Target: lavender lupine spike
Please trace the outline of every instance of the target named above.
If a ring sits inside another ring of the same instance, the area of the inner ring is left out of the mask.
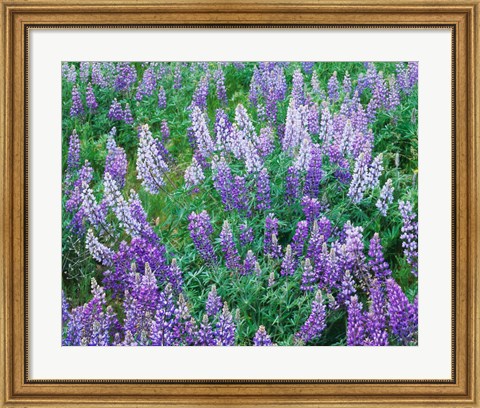
[[[260,130],[258,145],[258,151],[261,157],[264,158],[273,152],[275,148],[274,143],[274,138],[273,131],[271,127],[265,127]]]
[[[180,89],[182,86],[182,71],[180,65],[181,64],[176,64],[173,75],[174,77],[174,81],[173,88],[176,89]]]
[[[240,258],[233,238],[233,234],[230,225],[226,219],[223,224],[222,230],[220,234],[220,241],[222,249],[225,259],[225,264],[228,269],[239,270],[240,266]]]
[[[167,103],[166,92],[162,85],[159,90],[158,93],[158,100],[157,104],[160,109],[164,109],[167,107]]]
[[[198,83],[192,98],[191,107],[197,107],[203,111],[206,109],[207,103],[207,99],[209,91],[209,79],[205,74]]]
[[[285,200],[288,205],[290,205],[296,202],[300,195],[300,180],[299,173],[296,168],[292,166],[288,168],[285,184]]]
[[[325,238],[320,231],[318,221],[315,219],[311,228],[311,233],[310,238],[308,244],[307,253],[307,257],[312,261],[314,265],[318,265],[317,264],[320,258],[323,243],[325,242]]]
[[[76,70],[74,65],[69,66],[67,62],[62,63],[62,75],[67,81],[71,83],[75,83],[77,78],[77,75]]]
[[[93,177],[93,170],[89,162],[86,159],[85,163],[79,171],[77,180],[73,183],[73,189],[67,190],[66,194],[67,196],[67,200],[65,204],[65,208],[68,212],[72,212],[78,209],[82,201],[82,194],[84,183],[88,186]]]
[[[311,149],[310,158],[308,165],[307,172],[305,179],[304,194],[311,197],[318,197],[320,189],[320,185],[323,175],[322,165],[322,161],[323,157],[322,150],[319,145],[314,144]]]
[[[237,210],[242,212],[246,211],[248,213],[249,209],[248,208],[248,199],[247,194],[248,194],[245,177],[239,176],[235,176],[233,182],[231,186],[231,198],[233,206]]]
[[[365,345],[376,346],[388,346],[388,334],[386,328],[386,305],[384,293],[378,281],[374,280],[370,287],[370,305],[369,310],[365,317],[366,323],[366,334]]]
[[[127,102],[124,112],[124,122],[129,125],[133,124],[134,123],[134,119],[131,111],[130,106]]]
[[[232,195],[233,181],[233,177],[230,169],[223,155],[216,165],[213,172],[213,178],[214,186],[221,198],[222,202],[227,210],[229,210],[234,207],[234,201]]]
[[[302,342],[306,344],[314,340],[321,338],[323,332],[326,327],[326,308],[324,304],[323,297],[321,291],[317,291],[314,301],[312,303],[311,313],[309,317],[299,331],[295,336],[295,339]]]
[[[305,139],[310,139],[306,128],[306,124],[302,116],[302,112],[296,106],[293,99],[290,102],[287,112],[287,115],[285,125],[285,132],[284,136],[281,141],[283,151],[292,156],[296,150],[301,143]]]
[[[157,85],[157,80],[155,71],[153,66],[150,66],[144,71],[142,81],[137,89],[136,98],[139,101],[146,97],[153,95]]]
[[[71,315],[69,310],[70,308],[70,306],[63,290],[62,289],[61,295],[62,293],[62,328],[67,324],[70,319]]]
[[[246,246],[250,244],[252,242],[254,238],[253,233],[253,229],[246,224],[241,224],[239,227],[240,234],[239,237],[240,243],[242,246]]]
[[[217,294],[216,285],[212,285],[211,290],[208,295],[207,301],[206,304],[206,314],[209,316],[216,316],[222,309],[222,305],[223,305],[221,297]]]
[[[401,231],[402,246],[407,263],[411,266],[411,273],[418,277],[418,224],[415,220],[416,217],[413,211],[412,203],[408,201],[399,201],[399,210],[401,214],[403,223]]]
[[[210,157],[214,152],[215,146],[208,129],[205,116],[198,106],[194,106],[191,115],[193,132],[197,146],[202,155],[206,158]]]
[[[114,86],[116,91],[124,92],[128,92],[136,81],[137,79],[137,72],[135,67],[131,64],[127,62],[122,62],[118,64],[117,69],[118,73],[116,77]]]
[[[215,119],[214,130],[216,137],[216,146],[217,150],[221,151],[227,149],[228,143],[231,139],[232,131],[233,133],[233,128],[228,116],[223,109],[217,109]]]
[[[253,273],[254,272],[257,265],[258,264],[257,259],[252,250],[248,250],[244,260],[243,266],[240,272],[244,275],[249,275]]]
[[[139,146],[136,166],[137,172],[137,178],[142,181],[142,185],[150,194],[157,194],[162,189],[165,184],[163,177],[168,168],[159,151],[157,144],[150,131],[148,125],[144,125],[139,128],[138,138],[139,136]]]
[[[78,170],[80,165],[80,141],[76,130],[74,129],[71,135],[70,135],[68,152],[67,161],[67,173],[71,174],[73,172]]]
[[[385,260],[383,254],[383,249],[380,240],[379,234],[376,232],[371,240],[368,254],[371,258],[368,262],[369,267],[373,273],[374,278],[379,282],[384,282],[384,280],[390,277],[392,273],[387,262]]]
[[[380,153],[372,162],[369,169],[367,179],[367,188],[374,189],[379,183],[379,179],[384,168],[383,167],[383,154]]]
[[[359,203],[363,198],[365,192],[368,186],[368,174],[369,157],[366,153],[361,153],[358,157],[355,163],[355,167],[349,190],[348,195],[351,199],[353,203]]]
[[[207,314],[204,314],[198,332],[198,339],[196,345],[201,346],[212,346],[216,345],[214,336],[214,332],[209,322],[209,318]]]
[[[301,142],[299,150],[295,157],[294,166],[296,170],[300,172],[304,171],[308,171],[312,155],[312,142],[310,137],[305,137]]]
[[[161,126],[161,130],[162,140],[164,142],[168,141],[170,137],[170,131],[168,123],[166,120],[162,120]]]
[[[184,180],[185,178],[185,183],[187,188],[198,186],[202,183],[205,178],[204,172],[201,167],[198,163],[195,157],[194,157],[191,164],[185,171]]]
[[[311,86],[314,93],[315,94],[319,96],[323,96],[322,94],[323,92],[321,88],[319,79],[317,71],[313,71],[311,79]],[[319,99],[323,99],[325,98],[321,98]]]
[[[332,102],[336,102],[339,98],[339,85],[337,76],[337,72],[335,71],[328,81],[328,94],[329,98]]]
[[[317,103],[310,103],[308,107],[307,118],[308,130],[310,134],[314,135],[318,135],[320,131],[319,124],[319,108]]]
[[[220,101],[225,104],[228,104],[228,100],[225,85],[225,77],[222,69],[220,68],[213,72],[213,78],[215,82],[216,86],[217,96]]]
[[[178,298],[177,305],[175,312],[175,320],[173,329],[173,333],[175,340],[175,345],[195,345],[198,340],[198,328],[195,321],[191,316],[188,304],[182,293],[180,293]]]
[[[90,112],[93,112],[98,108],[98,104],[91,84],[89,83],[86,90],[86,105]]]
[[[273,286],[275,283],[275,274],[276,273],[272,272],[269,274],[268,283],[269,284],[267,284],[269,288]]]
[[[93,227],[100,228],[98,227],[103,227],[107,209],[104,205],[98,205],[91,189],[86,183],[83,183],[82,188],[81,197],[82,201],[81,205],[81,209],[83,213],[83,217],[87,219]]]
[[[236,330],[232,315],[229,310],[226,301],[223,306],[223,310],[216,325],[216,328],[214,333],[216,345],[221,346],[233,346],[235,341],[235,330]]]
[[[117,146],[112,134],[110,133],[107,140],[107,154],[105,166],[105,173],[109,173],[113,179],[117,184],[118,188],[122,189],[125,184],[128,164],[125,150],[122,148]]]
[[[321,206],[320,202],[315,198],[311,198],[307,196],[304,196],[301,202],[302,208],[306,218],[308,225],[312,225],[314,221],[315,220],[319,217]]]
[[[261,211],[270,209],[271,205],[270,190],[270,180],[268,172],[264,167],[259,174],[257,180],[257,193],[256,197],[257,205],[257,209]]]
[[[392,185],[392,180],[388,179],[382,188],[380,194],[380,198],[379,198],[376,203],[376,207],[380,210],[378,211],[384,216],[388,215],[387,214],[388,207],[393,201],[393,196],[394,188]]]
[[[306,258],[302,266],[302,275],[300,287],[301,291],[313,291],[318,285],[318,277],[316,272],[315,272],[311,262],[309,258]]]
[[[75,85],[72,89],[72,105],[70,111],[70,115],[71,117],[75,117],[83,115],[84,111],[83,103],[77,86]]]
[[[106,266],[111,265],[113,256],[114,256],[114,252],[109,248],[103,244],[99,242],[98,238],[94,234],[92,229],[89,229],[87,233],[86,240],[86,247],[93,259],[102,264]]]
[[[205,210],[198,214],[192,212],[188,218],[189,220],[189,224],[188,228],[192,239],[196,248],[204,260],[209,263],[215,263],[217,260],[210,237],[213,233],[213,229],[211,223],[208,213]]]
[[[342,88],[343,92],[347,95],[351,95],[350,94],[352,90],[352,81],[349,72],[347,71],[343,79]]]
[[[172,286],[167,284],[164,290],[159,295],[159,296],[154,319],[151,324],[150,331],[150,336],[152,341],[152,345],[157,346],[173,346],[175,341],[173,334],[173,326],[175,322],[175,306],[172,291]]]
[[[358,301],[358,297],[355,295],[351,297],[348,307],[347,332],[347,346],[360,346],[364,345],[365,335],[365,318],[362,309],[363,306],[361,302]]]
[[[280,273],[282,276],[286,276],[293,275],[295,271],[296,267],[296,261],[292,252],[292,250],[291,245],[287,245],[284,256],[282,262]]]
[[[309,228],[307,221],[303,220],[298,222],[297,226],[296,231],[292,239],[292,243],[291,244],[293,253],[297,259],[303,256],[304,249],[306,244],[308,240]]]
[[[402,345],[407,345],[415,341],[418,329],[418,323],[415,304],[411,304],[402,290],[400,286],[396,283],[394,279],[391,278],[386,280],[386,287],[388,302],[387,308],[389,320],[389,325],[391,332]]]
[[[332,114],[329,107],[328,103],[324,101],[322,104],[321,116],[320,127],[320,139],[326,146],[330,145],[332,139],[334,135],[333,120]]]
[[[253,345],[256,346],[271,346],[273,345],[272,341],[265,328],[263,325],[260,325],[258,330],[255,335],[253,339]]]
[[[292,86],[292,93],[291,98],[295,106],[299,106],[304,104],[305,97],[304,86],[304,80],[303,75],[299,69],[298,69],[293,72]]]
[[[347,222],[344,228],[344,231],[346,235],[345,242],[345,247],[348,263],[349,268],[352,272],[356,278],[363,279],[366,271],[364,248],[363,237],[363,227],[359,226],[355,227],[349,222]]]
[[[275,259],[282,257],[281,246],[278,245],[278,219],[271,212],[266,218],[265,224],[264,247],[264,252],[266,256]]]
[[[112,103],[109,110],[108,114],[108,118],[113,121],[120,121],[124,119],[124,113],[121,106],[118,102],[116,98],[115,98]]]

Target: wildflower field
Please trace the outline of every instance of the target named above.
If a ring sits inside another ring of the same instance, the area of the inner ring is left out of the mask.
[[[418,63],[262,62],[216,63],[64,62],[62,70],[62,345],[247,346],[359,346],[416,345],[418,341],[417,106]]]

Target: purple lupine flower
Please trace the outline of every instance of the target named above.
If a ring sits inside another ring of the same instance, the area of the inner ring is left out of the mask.
[[[235,326],[232,315],[229,310],[226,301],[223,306],[223,310],[216,325],[216,328],[214,333],[216,345],[221,346],[233,346],[235,339]]]
[[[386,279],[386,287],[388,302],[387,309],[389,321],[389,325],[391,332],[402,345],[407,345],[415,342],[416,336],[418,330],[417,311],[415,302],[413,306],[409,301],[399,285],[392,278]]]
[[[307,256],[313,263],[316,266],[320,259],[322,248],[323,243],[325,242],[325,238],[320,231],[318,221],[314,219],[311,229],[311,233],[309,241],[308,240]]]
[[[226,219],[223,224],[222,230],[220,234],[220,241],[222,249],[225,259],[225,264],[228,269],[239,270],[240,266],[240,258],[233,238],[233,234],[230,225]]]
[[[143,207],[138,194],[134,190],[130,190],[130,195],[128,201],[128,210],[126,211],[133,219],[139,226],[140,230],[140,236],[153,244],[161,243],[147,219],[147,215]],[[149,262],[152,268],[153,263]]]
[[[155,313],[155,317],[151,324],[150,330],[151,344],[155,346],[170,346],[174,345],[173,326],[175,322],[175,306],[173,298],[172,287],[171,285],[167,284],[164,290],[158,295],[158,301]]]
[[[129,125],[133,124],[134,121],[129,104],[127,102],[124,112],[124,117],[123,119],[125,123]]]
[[[296,202],[300,195],[300,178],[297,170],[293,166],[288,169],[286,178],[285,187],[285,200],[288,205],[290,205]]]
[[[226,210],[231,210],[234,206],[234,201],[232,196],[233,182],[233,177],[230,169],[223,156],[216,164],[214,168],[213,177],[213,183],[215,188],[219,194],[224,205]]]
[[[359,203],[363,198],[365,192],[368,186],[368,177],[369,175],[368,170],[368,166],[370,159],[368,154],[361,153],[358,157],[355,163],[355,167],[352,179],[349,188],[348,195],[351,199],[353,203]]]
[[[161,125],[161,129],[162,141],[165,142],[170,138],[170,130],[168,124],[169,123],[165,120],[162,120]]]
[[[257,263],[257,259],[254,254],[252,250],[248,250],[244,260],[243,266],[240,272],[244,275],[248,275],[252,274],[255,270]]]
[[[111,265],[113,256],[114,256],[114,252],[109,248],[100,242],[94,234],[92,229],[89,229],[87,233],[86,240],[86,248],[89,252],[94,260],[106,266]]]
[[[173,333],[175,345],[195,345],[199,339],[197,337],[198,333],[198,328],[195,321],[191,316],[189,308],[187,302],[184,297],[182,293],[180,293],[178,299],[174,314],[175,314],[175,319],[173,327]]]
[[[169,282],[176,291],[181,291],[181,289],[183,285],[183,275],[182,271],[178,265],[177,261],[174,257],[169,268],[168,275],[166,277]]]
[[[202,111],[206,109],[207,103],[207,99],[209,91],[209,81],[207,76],[203,76],[198,83],[192,98],[191,107],[198,107]]]
[[[270,337],[266,331],[265,327],[262,325],[260,325],[258,330],[255,335],[253,339],[253,345],[256,346],[272,346],[273,344]]]
[[[214,332],[209,322],[208,314],[204,314],[200,327],[198,331],[198,339],[196,345],[201,346],[212,346],[216,345],[214,336]]]
[[[239,237],[240,243],[242,246],[246,246],[250,244],[252,242],[254,238],[253,233],[253,229],[246,224],[241,224],[239,227],[240,234]]]
[[[107,211],[107,207],[105,205],[101,205],[97,204],[96,200],[93,194],[93,192],[85,182],[82,186],[81,198],[82,200],[81,207],[83,218],[87,218],[91,225],[97,228],[103,227]]]
[[[386,279],[390,277],[392,273],[387,262],[385,260],[383,254],[383,249],[380,240],[379,234],[376,232],[371,240],[368,254],[371,258],[368,262],[368,267],[372,270],[374,277],[378,282],[382,282]]]
[[[324,101],[322,104],[321,116],[320,125],[320,139],[326,146],[330,145],[331,141],[334,137],[333,118],[328,103]]]
[[[337,77],[337,72],[335,71],[328,81],[328,94],[329,98],[333,103],[336,102],[339,98],[339,85]]]
[[[358,301],[358,297],[355,295],[351,297],[348,307],[347,332],[347,346],[360,346],[364,345],[365,327],[365,318],[362,311],[363,304]]]
[[[412,203],[408,201],[399,201],[399,210],[401,214],[403,222],[401,232],[402,246],[407,263],[410,265],[412,274],[418,277],[418,224],[415,220],[416,217],[413,211]]]
[[[322,166],[322,149],[317,145],[312,145],[311,151],[310,158],[306,175],[305,179],[304,194],[310,197],[317,197],[319,193],[320,187],[320,183],[322,179],[323,175]]]
[[[100,86],[101,88],[105,88],[109,85],[108,84],[101,70],[101,64],[97,62],[93,62],[91,66],[92,70],[91,71],[91,80],[92,84]]]
[[[257,149],[252,141],[243,139],[243,144],[242,149],[245,160],[245,167],[248,173],[255,173],[261,171],[263,165],[259,155]]]
[[[390,76],[388,80],[388,91],[386,103],[386,108],[391,111],[396,109],[399,106],[400,102],[400,93],[399,86],[394,76]]]
[[[216,285],[212,285],[211,290],[208,295],[207,301],[206,304],[206,314],[209,316],[215,316],[221,311],[223,303],[221,297],[217,294]]]
[[[302,62],[302,67],[304,72],[308,75],[310,75],[312,73],[313,69],[315,63],[313,62]]]
[[[193,134],[198,148],[201,154],[206,158],[210,157],[214,152],[215,146],[207,126],[206,119],[206,115],[202,112],[198,106],[194,106],[191,114],[192,126]]]
[[[321,291],[317,291],[314,299],[312,303],[311,313],[307,320],[301,328],[298,333],[295,334],[295,339],[302,342],[306,344],[314,340],[321,338],[323,332],[326,327],[326,308],[323,301],[323,297]]]
[[[144,70],[142,81],[138,87],[136,95],[136,100],[139,101],[146,97],[153,95],[157,84],[157,80],[153,65]]]
[[[71,83],[75,83],[77,78],[77,75],[76,70],[74,65],[69,66],[67,62],[62,63],[62,75],[67,81]]]
[[[367,177],[367,188],[374,189],[379,183],[379,178],[384,168],[383,167],[383,155],[381,152],[372,162],[369,169]]]
[[[167,106],[166,92],[162,85],[159,90],[158,93],[158,104],[157,104],[160,109],[165,109]]]
[[[393,194],[394,188],[392,185],[392,180],[388,179],[384,185],[381,190],[380,197],[377,201],[376,203],[376,207],[378,208],[380,213],[384,216],[388,215],[387,214],[388,205],[392,203],[393,201]]]
[[[210,236],[213,234],[213,230],[208,213],[205,210],[198,214],[192,212],[188,218],[189,222],[188,228],[195,247],[205,261],[209,263],[215,263],[217,260],[212,244]]]
[[[175,65],[174,74],[174,81],[173,88],[176,89],[180,89],[182,86],[182,73],[181,68],[179,64],[177,64]]]
[[[216,136],[216,148],[221,151],[226,149],[231,139],[232,132],[233,130],[232,125],[227,115],[223,109],[217,109],[216,114],[214,127],[214,131]]]
[[[67,173],[71,174],[72,172],[77,171],[80,165],[80,141],[77,133],[75,128],[70,136],[67,160]]]
[[[84,111],[83,103],[77,86],[75,85],[72,89],[72,105],[70,111],[70,115],[71,117],[75,117],[83,115]]]
[[[89,83],[86,90],[86,105],[90,111],[91,112],[95,111],[98,107],[98,105],[91,83]]]
[[[384,293],[378,281],[374,280],[370,287],[370,305],[369,310],[365,317],[366,323],[366,336],[365,345],[376,346],[388,346],[388,334],[386,328],[386,307]]]
[[[159,190],[162,189],[165,183],[163,177],[168,168],[159,151],[158,145],[152,135],[147,124],[145,124],[139,128],[139,143],[136,167],[137,171],[137,179],[142,180],[142,185],[150,194],[158,194]]]
[[[303,255],[304,249],[308,239],[309,229],[307,221],[299,221],[297,225],[296,231],[292,239],[292,243],[291,244],[294,256],[298,259]]]
[[[201,167],[198,163],[195,157],[193,157],[191,165],[186,169],[184,177],[186,186],[188,188],[199,186],[205,178],[204,172]]]
[[[313,267],[311,262],[309,258],[306,258],[302,265],[302,275],[300,287],[301,291],[313,291],[318,285],[318,276]]]
[[[264,167],[259,174],[257,178],[257,193],[256,197],[257,205],[257,209],[261,211],[270,209],[271,205],[270,190],[270,179],[267,171]]]
[[[275,273],[273,272],[272,271],[269,275],[268,282],[267,284],[269,288],[273,286],[275,283]]]
[[[264,247],[264,252],[266,256],[273,259],[277,259],[282,257],[282,252],[281,247],[278,243],[278,220],[272,212],[266,217],[265,224]]]
[[[120,189],[124,187],[126,179],[127,169],[128,166],[126,154],[124,148],[118,147],[113,137],[115,133],[114,128],[113,128],[109,135],[106,145],[107,149],[107,154],[105,166],[105,173],[109,173]]]
[[[304,139],[310,139],[306,127],[306,121],[302,114],[300,108],[296,106],[292,98],[288,107],[285,125],[285,133],[282,139],[281,139],[283,151],[290,155],[293,155]]]
[[[307,116],[307,122],[308,130],[312,135],[316,135],[319,134],[320,130],[319,123],[319,111],[318,104],[316,103],[310,103],[308,107]]]
[[[408,62],[408,86],[410,90],[417,84],[418,80],[418,61],[414,62]]]
[[[311,86],[314,94],[321,96],[322,92],[318,75],[317,71],[313,71],[311,79]],[[325,98],[321,98],[319,99],[323,99]]]
[[[258,151],[261,157],[265,157],[272,153],[275,149],[274,142],[274,137],[272,128],[266,127],[260,130],[258,146]]]
[[[248,194],[245,177],[239,176],[235,176],[233,182],[231,186],[231,198],[233,207],[239,211],[248,211],[248,199],[247,194]]]
[[[295,271],[296,267],[296,261],[292,252],[292,250],[291,245],[287,245],[284,256],[282,262],[280,273],[283,276],[293,275]]]
[[[346,270],[340,278],[340,284],[339,291],[336,298],[336,307],[344,306],[348,306],[350,304],[352,296],[356,292],[355,283],[351,274],[349,270]]]
[[[304,88],[304,80],[303,75],[300,70],[294,70],[292,81],[292,91],[291,98],[295,106],[297,107],[304,104],[305,97]]]
[[[67,324],[70,319],[70,310],[69,312],[70,306],[65,296],[65,294],[63,290],[62,291],[62,328]]]
[[[122,109],[120,104],[118,103],[116,98],[115,98],[112,103],[109,110],[108,114],[108,118],[113,121],[120,121],[124,119],[124,113]]]
[[[300,172],[308,171],[310,163],[312,156],[312,142],[309,137],[305,137],[301,142],[299,150],[295,158],[294,163],[294,167]]]
[[[345,74],[344,79],[343,77],[342,89],[345,94],[348,95],[351,93],[352,89],[352,83],[351,78],[348,71]]]
[[[73,183],[73,189],[66,191],[67,199],[65,204],[65,208],[68,212],[72,212],[77,209],[80,205],[82,201],[82,196],[83,186],[86,185],[88,186],[91,181],[93,177],[93,170],[87,159],[85,163],[79,171],[77,180]]]
[[[225,85],[225,77],[222,69],[220,68],[213,72],[213,78],[215,82],[216,86],[217,96],[220,101],[225,104],[228,104],[228,100]]]
[[[345,240],[345,247],[347,258],[349,270],[351,270],[355,277],[360,278],[364,278],[364,274],[366,270],[364,249],[363,236],[363,227],[359,226],[357,227],[353,226],[349,221],[345,224],[344,231],[346,235]]]
[[[116,77],[114,86],[116,91],[124,92],[128,92],[136,81],[137,79],[137,72],[134,66],[129,63],[123,62],[117,65],[117,71],[118,73]]]
[[[302,208],[305,215],[307,221],[309,225],[312,225],[315,219],[317,219],[320,213],[321,207],[321,205],[317,198],[311,198],[307,196],[304,196],[301,202]]]

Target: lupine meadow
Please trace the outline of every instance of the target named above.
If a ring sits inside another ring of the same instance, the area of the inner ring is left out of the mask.
[[[274,346],[410,346],[418,343],[417,104],[418,63],[275,62],[193,63],[66,62],[62,64],[62,209],[62,345],[92,346],[120,345],[131,346]]]

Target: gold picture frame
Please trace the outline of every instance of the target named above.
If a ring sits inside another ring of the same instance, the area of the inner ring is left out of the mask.
[[[478,261],[480,256],[479,227],[479,131],[480,109],[479,50],[480,0],[462,1],[399,0],[393,3],[375,0],[334,0],[328,1],[302,0],[289,2],[245,0],[241,1],[169,0],[158,2],[146,0],[105,0],[77,2],[72,0],[1,1],[2,36],[0,61],[2,98],[0,102],[1,132],[0,154],[2,167],[0,179],[1,224],[0,233],[1,292],[0,335],[1,364],[0,403],[2,407],[69,406],[75,407],[180,406],[324,406],[333,407],[360,406],[422,406],[469,407],[480,406],[479,331]],[[28,123],[26,117],[28,77],[26,67],[29,29],[33,27],[96,27],[159,26],[163,25],[196,27],[227,26],[312,26],[382,28],[419,28],[450,27],[454,40],[453,77],[454,170],[452,177],[454,188],[454,243],[453,356],[452,379],[437,381],[352,380],[294,381],[243,381],[233,380],[215,381],[191,380],[187,381],[91,380],[38,381],[28,379],[27,304],[28,277],[27,238],[28,177],[26,169]]]

